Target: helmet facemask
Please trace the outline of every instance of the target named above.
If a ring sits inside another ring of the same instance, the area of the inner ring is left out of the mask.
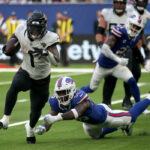
[[[126,6],[126,0],[114,0],[113,3],[113,7],[114,11],[117,15],[121,15],[125,12]]]
[[[28,18],[27,23],[27,27],[28,37],[33,40],[41,39],[45,34],[47,30],[47,19],[46,17],[43,13],[36,11]]]
[[[132,15],[134,16],[130,16],[126,25],[127,32],[129,36],[134,38],[135,37],[139,35],[143,28],[143,24],[141,16],[140,16]]]
[[[57,100],[58,98],[59,105],[61,105],[65,107],[70,105],[72,98],[73,98],[76,91],[76,88],[75,83],[71,78],[67,77],[63,77],[63,78],[58,79],[55,85],[55,87],[54,91],[56,95]]]
[[[137,10],[140,14],[143,14],[144,13],[144,9],[147,7],[148,1],[146,0],[135,0],[134,5]]]

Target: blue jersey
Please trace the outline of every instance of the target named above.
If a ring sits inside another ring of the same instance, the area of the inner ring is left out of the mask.
[[[83,122],[84,122],[92,124],[96,124],[101,123],[105,121],[107,116],[107,112],[103,106],[101,105],[96,105],[93,101],[89,100],[90,101],[90,107],[76,120]],[[55,111],[59,113],[64,113],[69,111],[74,108],[75,108],[76,104],[77,105],[83,101],[87,100],[88,99],[89,99],[88,96],[84,91],[80,90],[76,90],[76,92],[72,100],[71,101],[70,106],[66,108],[61,107],[59,104],[58,100],[55,95],[51,96],[49,100],[50,107]]]
[[[112,48],[111,49],[113,53],[121,57],[123,57],[128,50],[130,50],[136,45],[140,38],[140,36],[139,34],[136,38],[132,38],[128,36],[127,31],[125,27],[126,26],[115,26],[110,33],[110,35],[112,35],[116,37],[117,39],[117,41],[114,47]],[[103,54],[100,54],[98,61],[99,65],[104,68],[111,68],[115,67],[118,63],[115,61],[107,57]]]

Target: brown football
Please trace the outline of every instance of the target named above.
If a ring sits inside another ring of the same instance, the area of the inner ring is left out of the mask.
[[[5,49],[5,54],[9,56],[11,56],[18,52],[20,48],[20,45],[17,39],[15,38],[11,38],[7,41]]]

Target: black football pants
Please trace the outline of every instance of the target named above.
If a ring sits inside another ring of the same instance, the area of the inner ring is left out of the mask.
[[[4,114],[6,115],[10,115],[14,107],[17,100],[18,93],[21,91],[25,91],[30,90],[30,99],[31,103],[30,110],[31,108],[30,117],[30,126],[33,128],[36,124],[41,114],[42,108],[46,105],[44,104],[48,101],[49,93],[49,89],[50,75],[44,79],[39,80],[35,80],[30,78],[28,73],[24,70],[23,69],[19,69],[15,76],[9,89],[7,93],[6,98]],[[22,111],[24,111],[23,109]]]

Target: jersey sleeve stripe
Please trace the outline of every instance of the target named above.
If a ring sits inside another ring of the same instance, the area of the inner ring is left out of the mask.
[[[77,103],[80,103],[86,99],[87,97],[88,99],[88,95],[87,94]]]
[[[114,28],[112,29],[117,33],[121,35],[122,33],[118,30]]]
[[[114,32],[114,30],[111,31],[111,32],[118,37],[121,37],[121,35],[117,34],[119,33]]]

